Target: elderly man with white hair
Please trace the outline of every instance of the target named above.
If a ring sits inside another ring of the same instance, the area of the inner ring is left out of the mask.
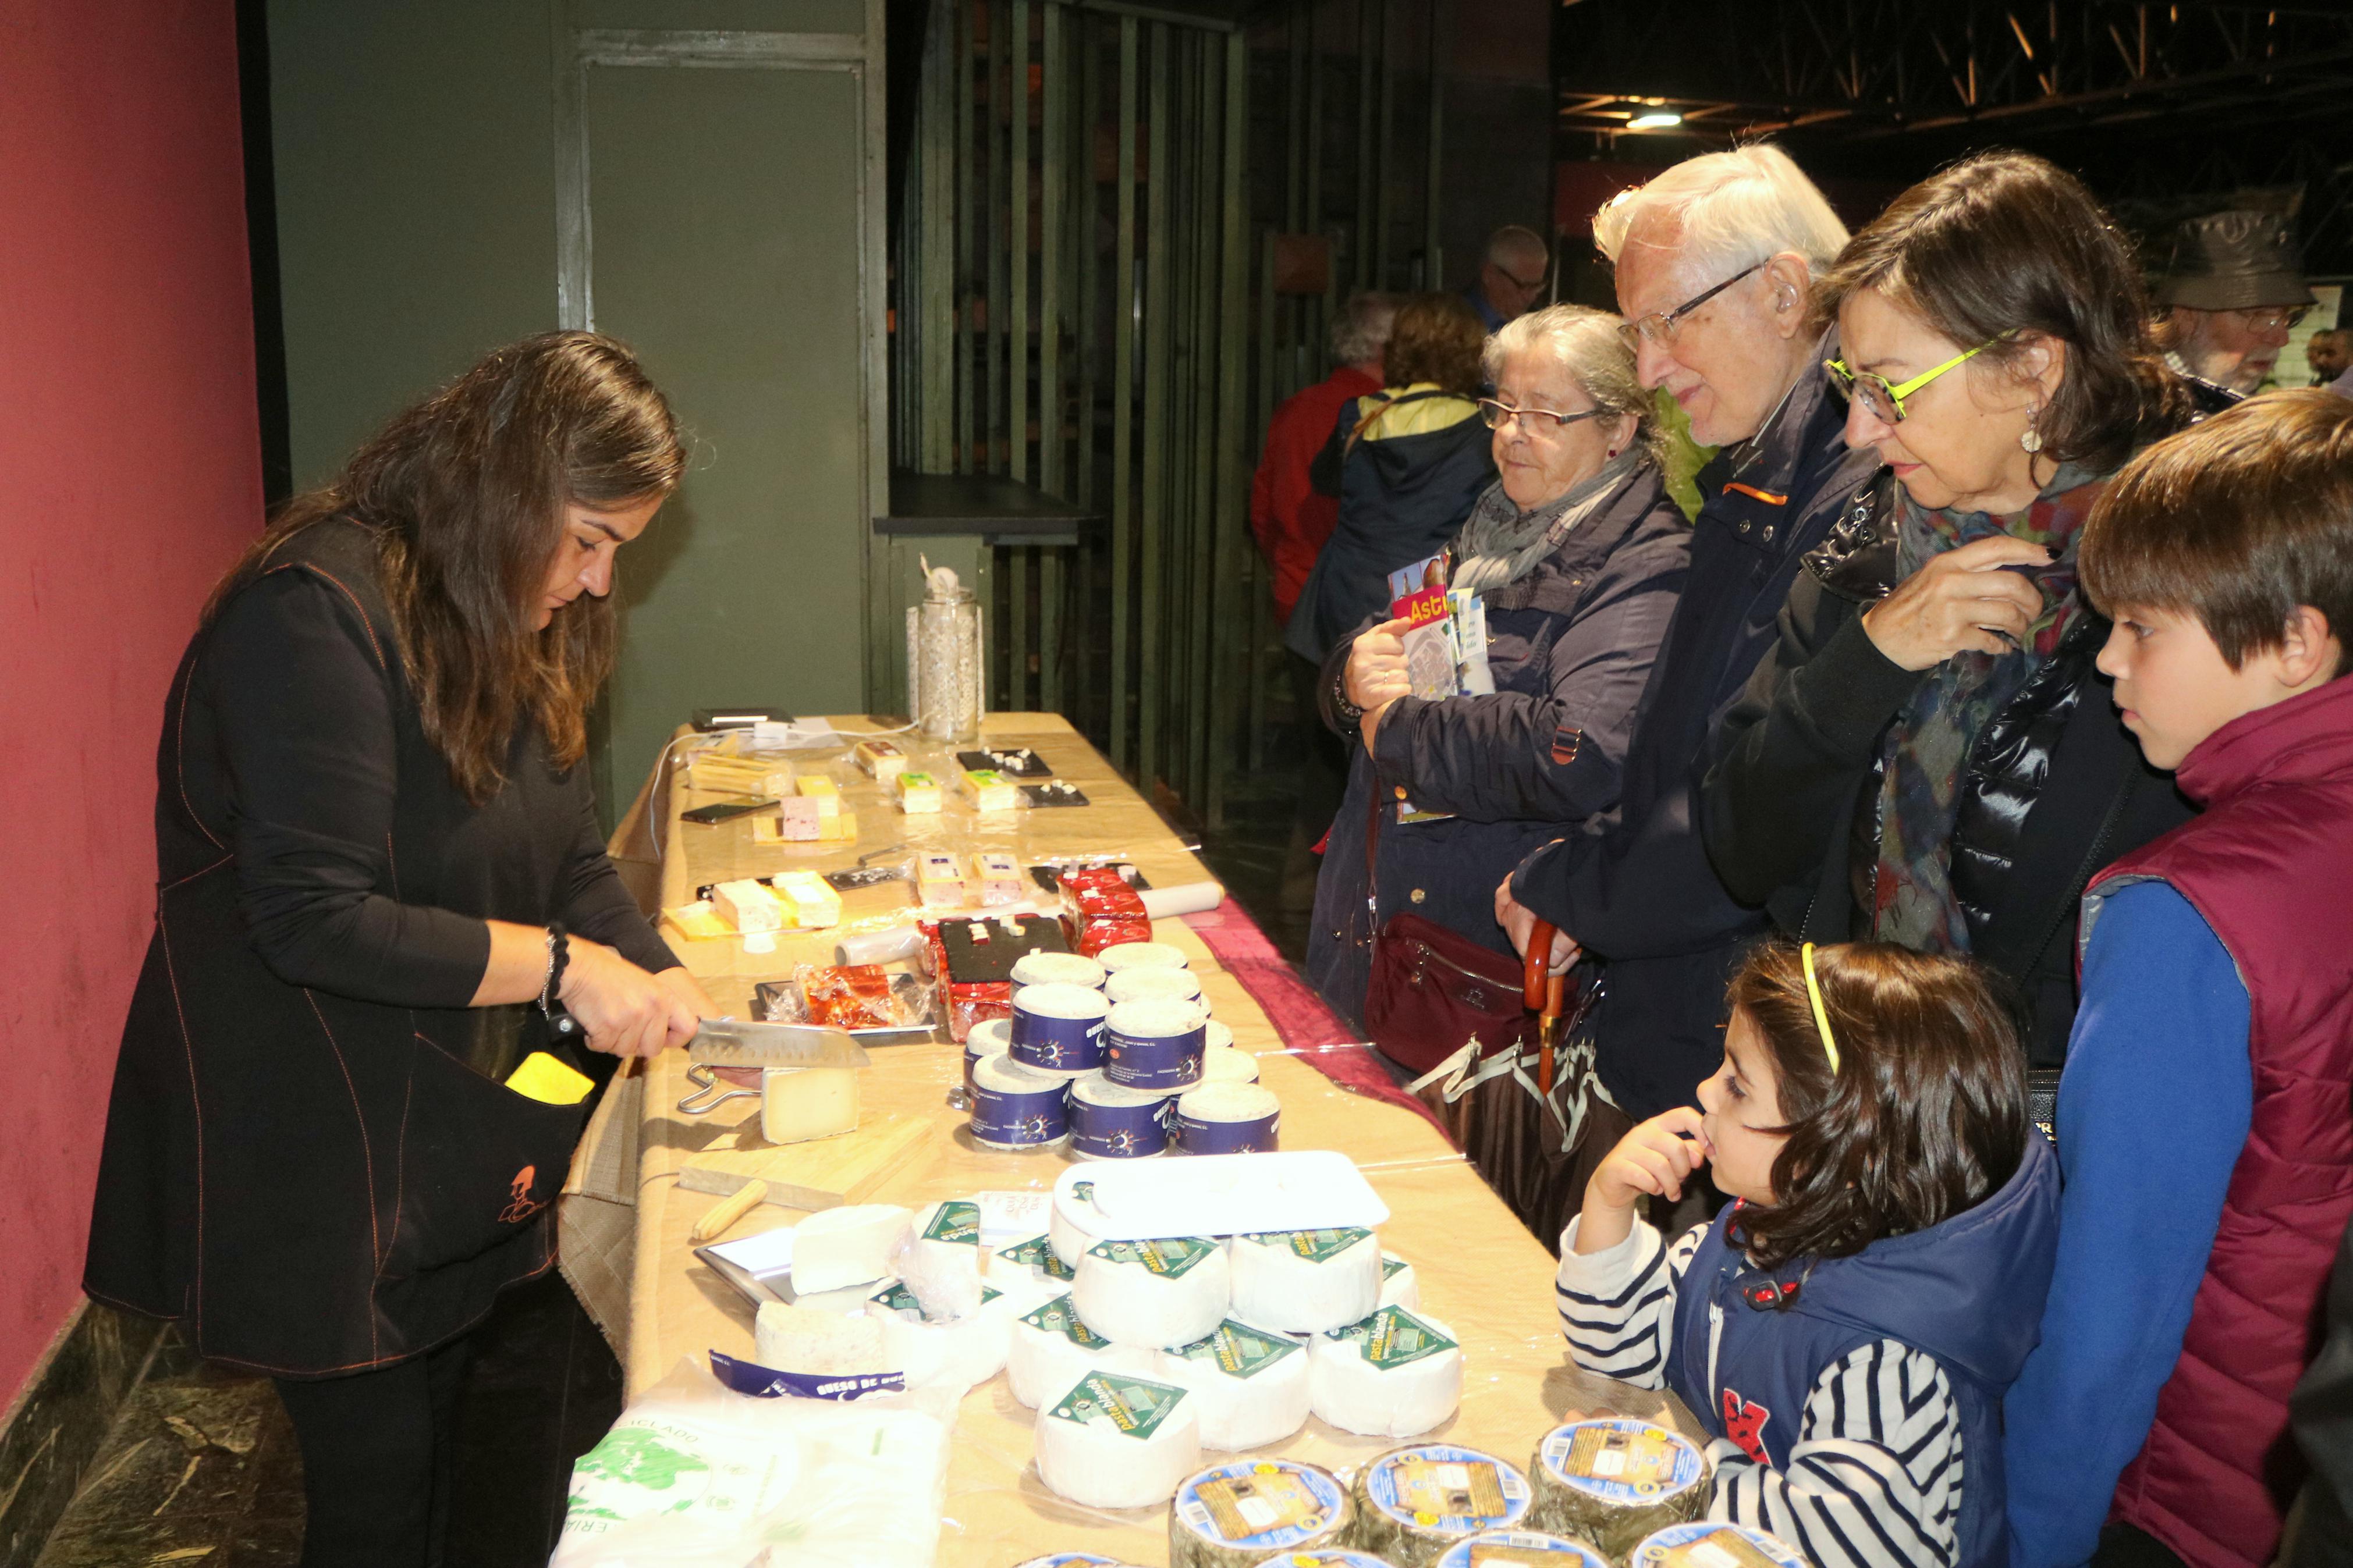
[[[1490,334],[1535,308],[1542,298],[1549,268],[1549,249],[1543,238],[1526,227],[1511,224],[1494,231],[1486,242],[1478,276],[1464,295]]]
[[[1566,1163],[1558,1183],[1570,1207],[1590,1165],[1630,1124],[1687,1101],[1721,1061],[1724,984],[1746,945],[1767,928],[1762,914],[1736,904],[1707,864],[1694,803],[1714,729],[1776,637],[1776,618],[1802,560],[1867,485],[1878,459],[1844,445],[1845,412],[1819,368],[1838,348],[1812,313],[1811,281],[1844,245],[1848,233],[1820,192],[1780,150],[1761,144],[1695,157],[1615,199],[1594,217],[1597,246],[1615,266],[1616,289],[1642,384],[1674,396],[1699,442],[1721,448],[1698,479],[1704,500],[1695,521],[1687,585],[1630,744],[1620,810],[1537,850],[1496,891],[1497,915],[1524,951],[1535,917],[1556,927],[1556,965],[1582,952],[1607,963],[1607,982],[1587,1024],[1595,1058],[1564,1076],[1565,1116],[1590,1155]]]

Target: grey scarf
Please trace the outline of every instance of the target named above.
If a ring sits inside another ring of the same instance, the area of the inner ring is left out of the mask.
[[[1577,525],[1601,510],[1648,456],[1639,443],[1562,495],[1523,512],[1506,496],[1500,480],[1480,497],[1453,545],[1457,560],[1450,586],[1483,595],[1521,579],[1555,551]]]

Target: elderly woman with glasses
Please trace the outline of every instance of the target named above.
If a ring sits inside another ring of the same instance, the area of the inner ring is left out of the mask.
[[[1689,530],[1663,487],[1653,411],[1612,315],[1557,305],[1514,320],[1486,342],[1483,364],[1495,393],[1479,405],[1499,479],[1480,496],[1433,565],[1406,564],[1410,584],[1448,587],[1472,630],[1453,678],[1461,695],[1415,695],[1429,672],[1405,647],[1406,622],[1385,618],[1340,643],[1324,661],[1321,703],[1333,728],[1361,743],[1319,878],[1307,972],[1326,1000],[1349,1018],[1362,1017],[1376,931],[1394,915],[1415,915],[1510,962],[1511,942],[1493,915],[1493,888],[1532,848],[1614,805],[1633,713],[1673,611],[1685,567]]]

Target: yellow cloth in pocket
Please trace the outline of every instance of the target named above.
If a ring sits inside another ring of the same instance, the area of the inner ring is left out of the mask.
[[[555,1105],[578,1104],[595,1087],[594,1081],[547,1052],[538,1050],[526,1057],[506,1081],[507,1088],[535,1100]]]

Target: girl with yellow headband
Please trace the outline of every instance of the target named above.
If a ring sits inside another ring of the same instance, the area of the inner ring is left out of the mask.
[[[2029,1119],[2021,1047],[2010,1012],[1970,963],[1884,944],[1775,945],[1757,949],[1732,982],[1724,1064],[1687,1105],[1636,1126],[1604,1160],[1560,1243],[1557,1300],[1574,1359],[1588,1370],[1677,1394],[1706,1429],[1716,1479],[1711,1516],[1769,1530],[1821,1568],[2001,1564],[2004,1559],[2000,1399],[2031,1348],[2052,1268],[2059,1188],[2056,1160]],[[1636,1214],[1645,1197],[1675,1202],[1704,1165],[1732,1205],[1672,1243]]]

